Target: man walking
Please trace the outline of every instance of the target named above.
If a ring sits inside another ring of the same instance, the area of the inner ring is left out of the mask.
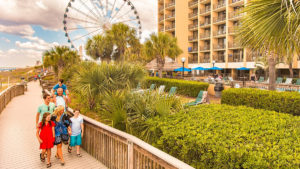
[[[38,109],[36,116],[36,126],[38,126],[38,123],[41,122],[42,118],[44,113],[49,112],[51,114],[52,114],[55,108],[55,104],[54,103],[50,103],[51,98],[49,94],[45,94],[43,95],[44,103],[39,106]]]

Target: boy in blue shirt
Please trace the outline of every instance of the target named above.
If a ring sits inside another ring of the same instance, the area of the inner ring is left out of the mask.
[[[64,80],[63,79],[59,79],[59,80],[58,84],[55,85],[51,91],[53,97],[55,98],[58,94],[57,95],[57,91],[59,88],[63,89],[63,95],[67,97],[66,98],[67,102],[70,102],[69,91],[68,92],[67,87],[64,83],[63,85]]]
[[[77,109],[75,110],[74,111],[74,116],[71,118],[70,119],[72,123],[71,122],[71,127],[72,133],[70,139],[70,144],[68,148],[68,152],[71,153],[72,147],[76,147],[76,153],[78,157],[81,157],[80,150],[80,146],[82,142],[81,140],[83,136],[84,131],[83,118],[84,117],[79,116],[80,111]]]

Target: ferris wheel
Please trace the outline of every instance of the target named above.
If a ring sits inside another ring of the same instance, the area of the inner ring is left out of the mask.
[[[140,18],[136,9],[130,0],[70,0],[65,10],[63,23],[64,27],[65,35],[72,48],[75,48],[80,45],[86,43],[87,39],[92,37],[97,34],[101,34],[112,27],[113,24],[119,23],[123,23],[136,30],[137,36],[141,37],[142,32],[142,28]]]

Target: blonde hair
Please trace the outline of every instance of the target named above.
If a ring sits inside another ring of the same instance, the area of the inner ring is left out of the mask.
[[[64,113],[59,113],[63,111],[64,111],[64,106],[60,106],[62,105],[58,106],[54,111],[53,113],[57,118],[56,119],[57,123],[60,119],[60,116]]]

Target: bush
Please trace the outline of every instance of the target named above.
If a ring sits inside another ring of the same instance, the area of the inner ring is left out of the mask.
[[[227,89],[229,90],[224,90],[222,93],[222,97],[221,102],[222,104],[235,105],[233,106],[242,105],[259,109],[274,110],[272,111],[288,113],[294,115],[300,115],[300,94],[296,92],[281,92],[271,91],[256,89]]]
[[[177,89],[176,93],[187,96],[193,97],[197,97],[198,94],[200,90],[206,91],[208,88],[209,84],[207,83],[191,81],[181,80],[176,79],[172,79],[153,77],[147,77],[145,82],[145,86],[148,88],[149,88],[151,84],[156,84],[157,87],[161,85],[165,85],[166,86],[165,91],[169,91],[172,86],[177,87]]]
[[[166,117],[153,120],[156,124],[157,128],[160,128],[162,134],[156,145],[159,148],[175,157],[184,161],[197,168],[222,168],[226,169],[237,168],[298,168],[300,164],[300,117],[296,117],[292,115],[244,107],[236,107],[225,105],[201,105],[189,109],[185,112],[180,112]]]

